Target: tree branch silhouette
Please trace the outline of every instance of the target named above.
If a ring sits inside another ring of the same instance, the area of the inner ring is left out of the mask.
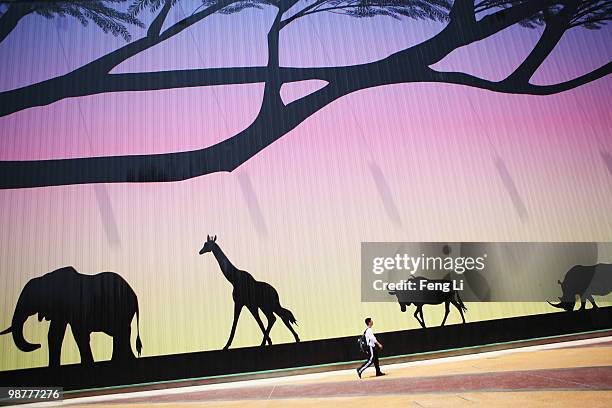
[[[514,83],[527,83],[544,61],[558,44],[566,30],[570,28],[570,23],[572,18],[578,9],[579,1],[575,0],[568,0],[562,10],[554,14],[547,12],[544,13],[545,28],[539,40],[534,48],[521,64],[506,80],[507,84]]]
[[[159,14],[155,18],[150,25],[147,31],[147,37],[152,38],[159,37],[162,27],[169,12],[173,4],[173,0],[165,0],[164,4]]]
[[[31,13],[31,7],[24,5],[20,5],[12,4],[14,5],[9,5],[7,10],[0,16],[0,42],[4,41],[4,40],[16,27],[21,19],[27,15]]]
[[[209,16],[237,2],[237,0],[220,0],[203,10],[179,21],[157,36],[145,36],[64,75],[37,83],[0,93],[0,117],[28,108],[47,105],[69,97],[90,95],[105,92],[104,85],[110,82],[118,84],[121,78],[109,78],[105,75],[124,61],[167,40]],[[454,49],[489,36],[520,21],[541,8],[556,2],[552,0],[542,0],[500,11],[483,19],[472,27],[463,27],[456,22],[447,26],[441,33],[415,47],[399,52],[396,56],[400,59],[419,58],[422,60],[404,61],[400,62],[423,66],[432,64],[440,60]],[[193,81],[190,85],[184,82],[182,87],[208,85],[207,81],[191,75]],[[189,73],[193,74],[202,71],[163,71],[168,76]],[[162,89],[153,84],[138,90]],[[177,81],[175,78],[159,78],[171,83]],[[128,90],[133,88],[122,89],[114,87],[115,91]],[[229,76],[227,84],[235,84]],[[129,78],[137,80],[137,73]],[[143,73],[143,78],[150,75]],[[163,8],[159,15],[164,13]],[[428,60],[421,57],[430,57]],[[411,55],[403,57],[407,53]],[[283,28],[282,23],[279,30]]]
[[[313,3],[301,9],[295,13],[291,16],[281,21],[281,25],[280,27],[281,29],[288,25],[297,19],[302,17],[312,10],[315,9],[319,6],[327,2],[329,0],[318,0]]]
[[[117,86],[123,77],[110,78],[108,74],[111,70],[126,60],[171,38],[204,19],[236,1],[237,0],[220,0],[213,5],[197,13],[191,15],[177,22],[168,28],[162,33],[156,32],[157,28],[161,29],[166,16],[169,10],[163,7],[153,22],[154,29],[149,28],[147,35],[78,68],[64,75],[12,90],[0,92],[0,117],[32,107],[43,106],[71,97],[91,95],[105,92],[105,85],[110,84],[109,92],[125,90],[138,90],[130,87],[125,83],[126,89],[121,89]],[[206,81],[191,74],[190,78],[196,82],[194,86],[207,85]],[[172,76],[182,73],[175,71],[165,71],[166,76]],[[172,82],[173,78],[165,78],[168,82]],[[134,74],[130,79],[137,79]],[[150,90],[145,87],[139,90]],[[148,76],[143,72],[143,78]],[[198,73],[194,69],[191,73]]]
[[[455,0],[449,14],[451,21],[461,24],[466,24],[469,26],[474,25],[476,20],[475,5],[473,0]]]
[[[479,3],[468,0],[456,0],[448,12],[448,23],[438,34],[427,40],[377,61],[359,65],[313,68],[291,68],[279,66],[279,33],[295,15],[307,16],[307,7],[284,20],[283,16],[297,1],[290,0],[272,3],[278,10],[267,34],[268,60],[266,67],[222,68],[122,74],[109,74],[110,70],[120,62],[170,37],[233,2],[218,2],[161,32],[166,2],[150,27],[147,36],[64,76],[27,87],[0,94],[0,102],[7,101],[12,107],[0,109],[0,114],[4,115],[32,106],[47,104],[63,98],[107,92],[160,89],[242,83],[264,83],[264,92],[258,116],[246,129],[217,144],[193,151],[159,154],[30,161],[0,161],[0,188],[21,188],[88,183],[145,182],[174,182],[216,172],[230,172],[296,127],[313,114],[337,99],[356,91],[383,85],[417,82],[445,83],[473,87],[495,92],[516,94],[549,95],[569,90],[608,75],[612,70],[612,62],[570,81],[551,85],[534,85],[529,83],[530,78],[554,48],[565,31],[571,27],[582,4],[573,0],[510,1],[506,2],[491,0],[487,15],[477,20]],[[537,44],[521,65],[506,79],[496,82],[459,72],[439,72],[429,67],[456,49],[488,37],[515,24],[540,24],[540,20],[547,25]],[[317,78],[327,81],[328,85],[302,98],[285,105],[280,97],[282,83]],[[86,80],[75,84],[74,78],[82,74]],[[86,79],[93,74],[97,80]],[[601,14],[590,19],[601,19]],[[315,2],[320,6],[326,2]]]
[[[571,80],[551,85],[534,85],[529,83],[508,85],[505,80],[498,82],[486,80],[472,75],[460,72],[444,72],[434,71],[430,72],[431,78],[422,82],[435,82],[462,85],[502,93],[545,96],[561,93],[578,87],[594,81],[612,73],[612,61],[595,70]]]
[[[116,36],[122,36],[127,42],[132,38],[125,24],[143,27],[142,23],[134,16],[128,13],[115,10],[110,4],[126,2],[126,0],[22,0],[4,1],[0,0],[0,5],[4,5],[8,8],[0,17],[0,43],[16,28],[22,18],[33,13],[49,19],[56,17],[63,17],[70,16],[78,20],[84,27],[91,21],[106,33],[110,32]]]

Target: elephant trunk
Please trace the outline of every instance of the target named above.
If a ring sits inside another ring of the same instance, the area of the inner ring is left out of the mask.
[[[27,352],[34,351],[42,346],[39,344],[30,343],[23,337],[23,327],[28,317],[36,312],[28,312],[29,308],[26,307],[26,298],[29,285],[26,285],[20,296],[13,315],[11,327],[10,327],[2,332],[0,334],[5,334],[12,333],[13,338],[15,345],[22,351]]]
[[[41,347],[41,344],[36,344],[30,343],[24,338],[23,333],[23,326],[25,322],[25,319],[16,322],[14,318],[11,326],[13,338],[16,346],[22,351],[27,352],[33,351]]]
[[[39,344],[33,344],[26,341],[23,335],[23,327],[24,321],[17,323],[14,321],[11,327],[8,328],[1,332],[0,331],[0,335],[12,333],[15,344],[21,351],[27,352],[34,351],[42,346]]]

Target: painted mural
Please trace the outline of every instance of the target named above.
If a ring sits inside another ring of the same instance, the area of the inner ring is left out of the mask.
[[[0,370],[100,361],[315,340],[360,334],[364,316],[375,317],[378,331],[413,329],[567,310],[609,305],[610,290],[593,291],[576,283],[569,267],[559,272],[565,280],[553,281],[558,298],[537,302],[464,302],[455,294],[421,304],[396,293],[396,302],[361,302],[360,248],[361,242],[612,242],[612,46],[612,2],[605,0],[241,0],[148,0],[0,1],[0,278],[4,292],[0,310]],[[612,262],[612,252],[601,249],[586,261],[587,271],[609,283],[609,266],[597,276],[593,265]]]

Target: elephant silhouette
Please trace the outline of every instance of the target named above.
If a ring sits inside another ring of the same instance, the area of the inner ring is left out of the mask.
[[[139,313],[137,296],[127,282],[119,275],[113,272],[104,272],[93,275],[83,275],[69,265],[28,281],[22,290],[13,314],[11,326],[0,334],[12,333],[14,343],[21,351],[28,352],[38,349],[41,344],[32,344],[25,340],[23,333],[23,326],[28,317],[38,313],[38,321],[44,319],[51,322],[48,334],[49,366],[57,368],[60,364],[61,348],[67,325],[70,325],[79,350],[82,364],[93,364],[93,358],[90,346],[90,333],[95,332],[103,332],[113,337],[113,346],[112,361],[127,361],[135,358],[130,345],[131,321],[136,313],[138,335],[135,346],[140,357],[142,346],[139,334]]]

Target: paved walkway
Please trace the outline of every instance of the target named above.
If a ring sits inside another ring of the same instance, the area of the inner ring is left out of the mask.
[[[533,347],[455,358],[391,365],[384,367],[389,376],[374,378],[373,371],[361,381],[352,370],[311,375],[252,381],[214,386],[158,391],[153,394],[117,395],[106,401],[91,401],[86,405],[79,405],[78,400],[67,400],[64,405],[75,406],[117,407],[121,406],[188,407],[286,407],[352,407],[420,407],[507,406],[518,407],[544,406],[557,407],[569,406],[612,407],[612,342],[609,338],[592,343],[572,342],[553,346]]]

